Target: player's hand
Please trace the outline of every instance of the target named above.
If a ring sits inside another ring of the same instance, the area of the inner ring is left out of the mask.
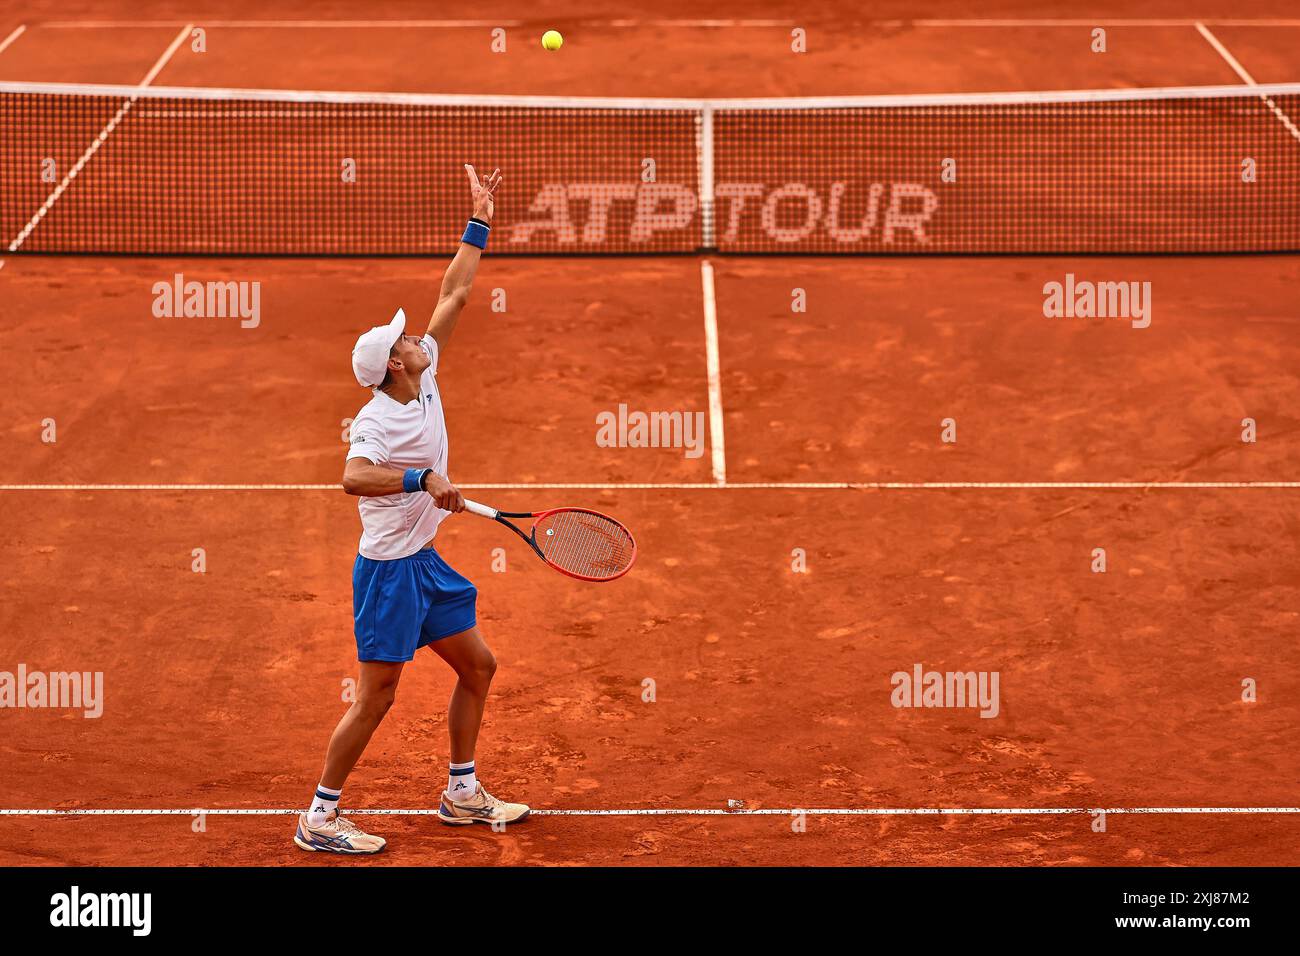
[[[460,512],[465,510],[465,501],[460,491],[445,478],[434,473],[430,472],[425,481],[425,489],[439,507],[450,512]]]
[[[494,199],[495,193],[502,180],[500,170],[496,169],[487,179],[481,182],[472,165],[466,164],[465,168],[470,181],[472,198],[474,206],[472,216],[490,223],[494,212]]]

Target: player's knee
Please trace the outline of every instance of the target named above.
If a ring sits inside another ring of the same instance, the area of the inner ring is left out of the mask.
[[[395,701],[396,685],[371,690],[361,695],[357,700],[357,704],[363,716],[375,722],[381,721]]]
[[[490,651],[486,651],[482,654],[476,656],[460,674],[461,679],[475,688],[486,689],[491,682],[497,668],[497,662],[495,657]]]

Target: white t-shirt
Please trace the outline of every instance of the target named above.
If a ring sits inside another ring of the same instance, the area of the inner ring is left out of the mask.
[[[410,468],[431,468],[440,475],[447,475],[448,445],[444,415],[435,378],[438,359],[438,344],[427,334],[420,342],[432,360],[429,368],[421,374],[419,398],[403,405],[378,389],[352,422],[348,459],[358,458],[404,470]],[[450,513],[438,507],[427,491],[361,498],[358,506],[363,528],[358,551],[364,557],[377,560],[392,560],[415,554],[435,536],[438,525]]]

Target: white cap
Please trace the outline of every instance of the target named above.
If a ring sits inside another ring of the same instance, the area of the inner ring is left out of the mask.
[[[393,346],[404,333],[405,315],[403,310],[399,309],[389,324],[373,327],[358,338],[352,354],[352,368],[359,383],[363,386],[378,386],[384,379],[389,358]]]

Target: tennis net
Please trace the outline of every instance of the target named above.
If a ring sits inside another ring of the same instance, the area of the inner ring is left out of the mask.
[[[21,253],[309,255],[443,255],[453,251],[469,207],[464,162],[505,173],[492,249],[517,253],[673,253],[706,249],[738,253],[1178,253],[1300,250],[1300,85],[933,96],[848,97],[769,100],[658,100],[335,93],[0,83],[0,249]]]

